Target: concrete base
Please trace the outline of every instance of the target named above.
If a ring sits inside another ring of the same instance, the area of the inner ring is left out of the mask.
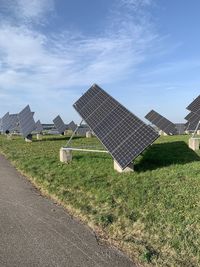
[[[189,141],[189,148],[190,148],[195,151],[198,150],[199,150],[199,139],[195,138],[190,138]]]
[[[164,132],[165,131],[160,130],[159,133],[159,135],[166,136],[167,136],[169,135]]]
[[[60,161],[66,163],[70,163],[72,160],[72,150],[69,150],[62,148],[60,150]]]
[[[117,172],[122,173],[133,172],[134,170],[134,165],[132,163],[128,165],[125,169],[122,169],[120,165],[114,160],[114,168]]]
[[[30,143],[32,142],[32,139],[26,138],[25,137],[25,142]]]
[[[200,130],[197,130],[197,135],[200,135]]]
[[[91,131],[87,131],[86,134],[86,138],[91,138],[92,136],[92,132]]]
[[[36,136],[37,140],[42,140],[42,135],[41,134],[37,134]]]
[[[190,134],[188,130],[187,131],[186,129],[185,134],[189,135],[187,134]]]
[[[12,135],[10,134],[6,134],[6,136],[8,140],[12,140]]]

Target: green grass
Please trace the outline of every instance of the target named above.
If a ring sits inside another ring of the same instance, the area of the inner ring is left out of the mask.
[[[108,238],[143,265],[164,266],[200,266],[200,153],[195,153],[187,147],[188,136],[161,137],[135,161],[135,173],[119,174],[113,170],[113,160],[109,155],[104,154],[73,152],[73,160],[71,164],[64,164],[59,162],[59,150],[61,146],[66,144],[66,140],[62,137],[53,138],[48,136],[42,141],[35,141],[30,144],[24,142],[21,138],[17,137],[12,140],[7,140],[4,136],[0,136],[0,151],[6,155],[20,170],[28,175],[38,185],[51,195],[55,196],[63,203],[92,226],[101,229]],[[80,146],[84,143],[91,145],[98,143],[95,138],[89,139],[77,138],[72,142],[76,146]]]

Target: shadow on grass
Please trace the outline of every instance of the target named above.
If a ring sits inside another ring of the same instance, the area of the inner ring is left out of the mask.
[[[199,161],[200,161],[199,157],[194,151],[190,149],[186,143],[182,141],[175,141],[177,142],[173,142],[158,144],[153,144],[143,155],[139,162],[135,164],[134,168],[137,172],[141,172],[149,170],[153,170],[159,168],[168,166],[174,164],[185,164],[190,162]]]
[[[39,142],[52,141],[61,141],[63,140],[67,141],[71,138],[68,136],[56,136],[52,137],[42,137],[42,140],[38,140],[36,139],[32,140],[35,142]],[[74,137],[72,141],[76,139],[79,139],[83,137],[75,136],[77,137]]]

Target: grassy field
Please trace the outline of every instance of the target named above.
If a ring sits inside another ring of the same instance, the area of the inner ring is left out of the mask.
[[[109,155],[104,154],[73,152],[73,162],[68,165],[59,162],[59,150],[61,146],[66,144],[66,137],[44,137],[43,141],[35,141],[30,144],[17,137],[12,140],[7,140],[4,136],[0,136],[0,151],[10,159],[18,169],[25,173],[40,187],[46,192],[60,200],[71,212],[89,224],[111,242],[125,251],[139,263],[146,266],[182,266],[187,267],[200,266],[200,157],[200,153],[195,153],[187,147],[188,136],[161,137],[141,156],[135,161],[135,173],[119,174],[113,170],[113,160]],[[77,138],[72,142],[76,146],[80,146],[86,143],[92,145],[98,143],[95,138],[89,139]]]

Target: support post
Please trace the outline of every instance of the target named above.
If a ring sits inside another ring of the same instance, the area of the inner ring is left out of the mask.
[[[114,168],[117,172],[122,173],[133,172],[134,171],[134,167],[133,163],[129,164],[125,169],[122,169],[120,165],[119,165],[117,161],[114,160]]]
[[[159,135],[164,136],[168,136],[168,134],[167,134],[162,130],[160,130],[159,133]]]
[[[92,132],[91,131],[87,131],[86,134],[86,138],[91,138],[92,136]]]
[[[72,150],[69,150],[62,148],[60,150],[60,161],[66,163],[70,163],[72,160]]]
[[[190,148],[195,151],[198,150],[199,150],[199,139],[197,138],[193,138],[192,136],[189,140],[189,148]]]
[[[31,143],[32,141],[32,134],[30,134],[26,137],[25,138],[25,142]]]
[[[42,140],[42,135],[38,133],[36,136],[37,140]]]

